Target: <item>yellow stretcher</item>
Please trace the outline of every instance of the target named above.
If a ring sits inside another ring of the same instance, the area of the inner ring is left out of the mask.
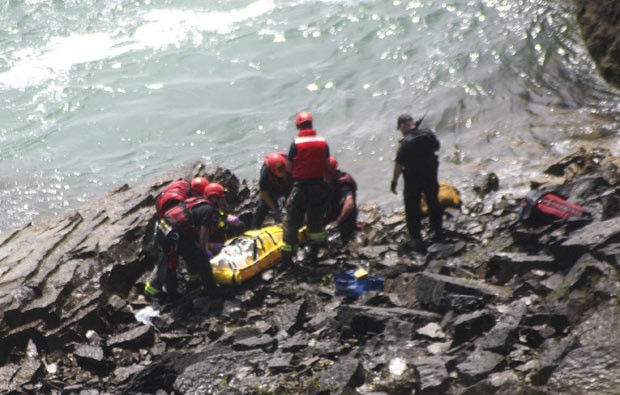
[[[220,284],[227,285],[237,285],[246,281],[279,262],[281,258],[281,249],[283,242],[283,227],[273,225],[257,230],[246,231],[243,235],[234,238],[226,242],[225,246],[219,254],[211,259],[212,270],[216,281]]]

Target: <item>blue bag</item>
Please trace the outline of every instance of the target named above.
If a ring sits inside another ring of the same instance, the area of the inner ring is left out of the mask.
[[[336,288],[336,294],[351,298],[356,298],[368,291],[383,291],[384,279],[376,276],[368,275],[356,279],[355,271],[351,270],[344,273],[336,273],[334,276],[334,280]]]

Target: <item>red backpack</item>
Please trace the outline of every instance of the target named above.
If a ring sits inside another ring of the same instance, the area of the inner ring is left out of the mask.
[[[592,220],[592,215],[581,206],[569,202],[562,196],[556,192],[545,190],[536,190],[528,193],[521,204],[519,219],[523,222],[529,225],[543,225],[555,223],[559,223],[579,221],[588,222]]]
[[[157,196],[155,204],[158,217],[161,218],[166,211],[182,202],[188,198],[191,189],[191,185],[189,181],[183,179],[179,179],[172,182],[164,188],[164,190]]]
[[[188,235],[195,231],[194,225],[192,221],[191,213],[194,207],[204,204],[211,204],[209,201],[202,197],[191,197],[169,209],[165,214],[165,220],[178,231],[183,234]]]

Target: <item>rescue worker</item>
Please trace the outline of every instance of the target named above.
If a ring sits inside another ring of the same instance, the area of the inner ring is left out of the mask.
[[[435,134],[430,129],[419,129],[419,122],[415,122],[410,114],[401,114],[397,120],[397,129],[401,131],[404,138],[400,139],[395,161],[390,189],[395,195],[399,178],[402,173],[404,180],[404,189],[403,193],[407,226],[410,239],[406,245],[414,250],[425,251],[425,244],[421,235],[421,197],[423,193],[428,204],[431,233],[431,240],[438,241],[443,238],[442,224],[443,218],[443,210],[438,200],[438,170],[439,164],[436,152],[440,149],[440,144]]]
[[[291,263],[298,246],[298,232],[306,217],[307,223],[307,236],[310,249],[310,260],[314,261],[317,256],[319,246],[324,243],[326,235],[323,223],[327,201],[327,185],[325,181],[326,172],[329,166],[329,147],[325,139],[318,136],[313,127],[313,119],[310,113],[305,111],[297,114],[295,122],[298,130],[298,135],[290,146],[288,155],[287,170],[292,174],[293,182],[293,188],[287,204],[287,213],[284,225],[284,237],[282,249],[283,264]]]
[[[268,212],[272,211],[275,222],[278,223],[282,222],[282,216],[279,205],[279,198],[288,198],[292,188],[292,178],[290,173],[286,171],[287,159],[287,154],[283,152],[276,152],[268,155],[265,159],[260,171],[259,186],[259,202],[252,221],[252,229],[260,229]]]
[[[191,187],[190,196],[202,196],[204,195],[204,191],[207,185],[210,183],[207,178],[203,177],[194,177],[190,183]]]
[[[189,197],[196,196],[203,196],[204,190],[209,181],[204,177],[194,177],[190,183],[184,179],[176,180],[167,185],[161,193],[156,197],[156,205],[157,219],[160,220],[166,211],[182,202]],[[167,266],[172,270],[176,271],[178,264],[178,255],[174,249],[167,251]],[[155,236],[157,231],[156,225]]]
[[[356,204],[356,194],[357,186],[355,181],[351,175],[338,169],[338,163],[335,157],[330,157],[329,162],[329,170],[327,176],[327,180],[329,187],[329,192],[328,207],[326,217],[326,223],[334,223],[344,238],[348,237],[356,230],[357,216],[358,212]]]
[[[194,196],[202,196],[204,189],[210,182],[204,177],[194,177],[190,183],[186,179],[181,179],[173,181],[165,187],[161,193],[156,198],[156,210],[159,220],[167,210],[175,206],[189,197]]]
[[[221,213],[226,204],[225,196],[226,192],[223,186],[217,183],[211,183],[206,186],[202,197],[190,197],[183,202],[165,212],[162,219],[158,220],[155,240],[158,251],[154,278],[145,284],[145,292],[149,297],[160,300],[166,296],[173,300],[178,297],[176,268],[169,267],[167,257],[171,251],[177,252],[186,262],[189,275],[188,288],[203,285],[209,294],[215,294],[217,285],[213,277],[210,260],[213,256],[211,249],[215,246],[210,237],[225,225]],[[162,290],[165,285],[166,293]]]

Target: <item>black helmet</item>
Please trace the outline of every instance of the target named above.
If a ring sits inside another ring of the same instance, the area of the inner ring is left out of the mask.
[[[400,115],[397,120],[397,129],[400,129],[401,125],[408,122],[413,121],[413,117],[409,114],[405,113]]]

